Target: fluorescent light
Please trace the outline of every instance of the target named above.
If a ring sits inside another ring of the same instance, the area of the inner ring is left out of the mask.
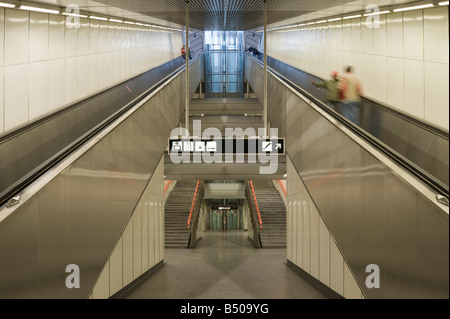
[[[112,22],[123,23],[123,20],[115,19],[110,18],[109,21]]]
[[[392,11],[397,12],[408,11],[410,10],[421,9],[425,8],[434,7],[434,5],[430,3],[430,4],[419,5],[417,6],[407,7],[395,9]]]
[[[307,24],[303,23],[298,25],[299,27],[304,26]]]
[[[441,6],[449,5],[449,1],[444,1],[442,2],[437,3]]]
[[[95,16],[89,16],[90,19],[92,19],[106,21],[109,19],[107,18]]]
[[[144,24],[142,23],[135,23],[135,24],[140,26],[144,26]]]
[[[315,22],[317,24],[324,23],[328,21],[326,20],[323,20]]]
[[[0,2],[0,7],[11,8],[15,8],[16,5],[14,4],[12,4]]]
[[[306,23],[306,25],[311,25],[316,23],[314,22],[308,22],[310,23]]]
[[[341,20],[343,19],[339,17],[339,18],[328,19],[327,21],[330,22]]]
[[[25,6],[21,5],[19,8],[19,9],[24,10],[38,12],[54,14],[59,14],[60,11],[59,10],[55,10],[42,8],[30,6]]]
[[[64,15],[78,17],[87,18],[88,16],[86,15],[78,14],[67,12],[63,12],[62,14]]]
[[[126,24],[134,25],[136,23],[129,21],[124,21],[125,25]]]
[[[362,17],[361,14],[356,14],[358,15],[355,15],[343,17],[344,20],[349,19]]]
[[[390,11],[388,10],[384,11],[375,12],[364,14],[364,16],[369,16],[378,15],[390,13]]]

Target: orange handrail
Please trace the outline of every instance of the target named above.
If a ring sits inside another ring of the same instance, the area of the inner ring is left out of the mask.
[[[190,212],[190,213],[187,225],[187,229],[189,229],[192,215],[194,209],[196,197],[197,197],[198,187],[199,189],[200,180],[198,180],[197,183],[195,191],[194,196],[191,207]]]
[[[257,202],[255,193],[252,181],[250,179],[250,184],[255,205],[257,211],[258,217],[260,223],[260,227],[261,229],[263,228],[262,223],[261,217],[259,209]]]
[[[287,192],[284,186],[285,185],[283,185],[281,180],[278,180],[278,182],[285,196],[287,197]]]
[[[167,191],[173,181],[174,180],[169,180],[166,186],[165,185],[164,193],[165,195]]]

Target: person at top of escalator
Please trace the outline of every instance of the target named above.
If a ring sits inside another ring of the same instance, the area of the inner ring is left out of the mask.
[[[327,101],[327,105],[332,109],[340,113],[341,112],[340,107],[339,87],[340,81],[339,75],[337,71],[333,71],[331,74],[331,79],[329,80],[323,81],[319,81],[317,82],[313,80],[310,82],[315,86],[319,88],[319,89],[324,88],[327,90],[326,101]]]

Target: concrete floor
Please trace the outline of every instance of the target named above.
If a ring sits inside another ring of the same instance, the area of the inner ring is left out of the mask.
[[[325,299],[324,295],[289,268],[286,264],[286,249],[254,249],[247,239],[247,232],[204,232],[199,234],[203,238],[196,249],[165,249],[165,265],[143,283],[127,297],[131,299],[233,299]]]

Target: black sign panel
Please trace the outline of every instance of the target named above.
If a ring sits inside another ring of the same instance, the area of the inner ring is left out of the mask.
[[[265,139],[260,138],[250,139],[241,139],[237,138],[231,139],[216,139],[212,140],[196,139],[169,139],[169,153],[173,154],[182,153],[199,154],[203,153],[224,154],[248,154],[285,155],[285,139],[281,138],[275,139],[271,138]]]

